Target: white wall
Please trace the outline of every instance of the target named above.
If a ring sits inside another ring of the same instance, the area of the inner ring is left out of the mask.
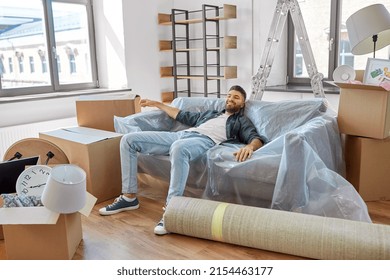
[[[76,97],[63,97],[65,98],[45,99],[39,99],[31,101],[16,102],[4,103],[0,104],[0,128],[22,124],[45,121],[70,117],[75,116],[75,103]]]
[[[123,88],[127,86],[125,55],[124,28],[123,20],[127,13],[123,11],[122,0],[112,0],[108,1],[100,0],[93,0],[94,5],[93,8],[95,23],[95,33],[97,53],[98,72],[100,87],[105,88]]]
[[[171,6],[172,1],[151,1],[135,0],[129,1],[123,0],[123,6],[124,20],[123,22],[124,26],[125,46],[126,52],[125,56],[126,72],[128,87],[143,97],[160,100],[161,82],[159,68],[159,53],[158,42],[159,34],[157,18],[160,8]]]

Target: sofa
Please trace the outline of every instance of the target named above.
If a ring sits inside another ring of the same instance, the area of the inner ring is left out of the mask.
[[[345,166],[340,135],[337,124],[337,114],[329,108],[326,98],[311,99],[271,102],[259,100],[250,100],[246,102],[245,113],[255,126],[259,134],[264,135],[268,140],[264,146],[255,152],[251,158],[244,162],[236,162],[232,153],[241,145],[224,144],[216,146],[192,163],[186,189],[195,189],[201,198],[245,205],[361,221],[371,222],[366,205],[355,189],[345,178]],[[114,117],[114,124],[116,132],[124,134],[139,131],[177,131],[188,127],[172,119],[161,110],[148,110],[125,117]],[[169,183],[170,171],[169,155],[138,154],[138,171]],[[201,111],[210,109],[221,110],[225,105],[225,99],[199,97],[177,97],[170,105],[183,110]]]

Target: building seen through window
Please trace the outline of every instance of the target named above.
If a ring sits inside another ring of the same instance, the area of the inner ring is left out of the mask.
[[[1,59],[0,70],[1,75],[0,94],[21,88],[27,89],[27,93],[34,93],[34,87],[39,88],[39,92],[47,92],[65,89],[69,86],[77,88],[95,87],[97,82],[95,64],[94,45],[91,27],[92,23],[91,8],[88,1],[70,1],[28,0],[19,0],[7,1],[1,0],[0,5],[0,55]],[[60,63],[65,61],[69,63]]]

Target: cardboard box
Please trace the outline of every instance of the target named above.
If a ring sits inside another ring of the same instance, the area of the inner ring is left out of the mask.
[[[345,135],[345,150],[346,172],[346,178],[356,189],[364,200],[367,201],[390,200],[390,138],[382,140],[353,136],[349,135]]]
[[[338,124],[341,133],[358,136],[368,137],[378,139],[383,139],[390,136],[390,92],[380,86],[360,84],[341,83],[335,82],[334,84],[340,88],[340,95],[338,113]]]
[[[39,133],[39,137],[55,144],[65,153],[68,158],[70,163],[75,164],[84,169],[87,175],[87,191],[97,197],[98,203],[118,196],[122,193],[121,180],[121,168],[119,147],[122,134],[106,131],[83,127],[73,127],[71,128],[65,128],[52,131],[44,132]]]
[[[114,126],[114,116],[124,117],[141,111],[141,108],[139,104],[140,98],[138,95],[126,93],[118,93],[105,96],[100,95],[84,96],[77,100],[76,101],[76,112],[78,125],[80,126],[110,131],[115,131]]]
[[[81,213],[87,217],[90,213],[97,199],[92,196],[87,194],[87,202],[85,207],[78,212],[70,214],[61,214],[51,211],[44,207],[26,207],[4,208],[0,208],[0,223],[3,227],[7,259],[18,260],[57,260],[72,259],[82,239]]]

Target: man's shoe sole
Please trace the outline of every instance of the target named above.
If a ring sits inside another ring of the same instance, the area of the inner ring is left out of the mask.
[[[157,225],[155,229],[154,228],[154,232],[157,236],[158,235],[160,236],[165,235],[170,233],[164,228],[165,229],[156,229],[157,227]]]
[[[155,234],[159,236],[161,236],[169,234],[169,232],[164,231],[166,232],[158,232],[154,231]]]
[[[119,209],[110,211],[100,211],[99,209],[99,214],[103,216],[106,216],[115,214],[126,211],[135,210],[139,208],[139,204],[137,205]]]

